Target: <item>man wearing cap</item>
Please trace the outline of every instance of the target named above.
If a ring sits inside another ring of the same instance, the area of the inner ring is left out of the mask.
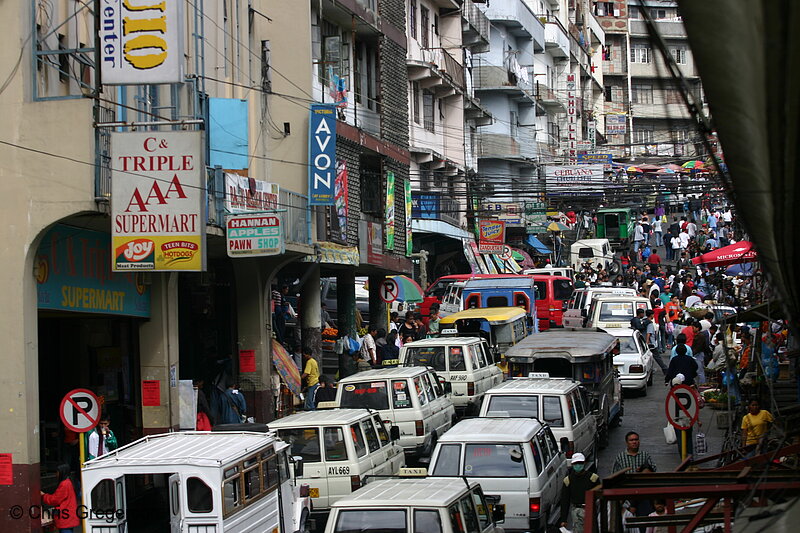
[[[585,470],[585,456],[581,453],[575,453],[571,459],[571,472],[564,478],[561,494],[561,509],[560,526],[567,528],[568,512],[572,523],[571,531],[583,531],[584,525],[584,513],[585,493],[600,485],[600,477],[596,474]]]

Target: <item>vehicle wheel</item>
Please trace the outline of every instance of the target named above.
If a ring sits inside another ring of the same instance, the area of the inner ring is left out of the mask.
[[[598,433],[598,444],[600,449],[604,449],[608,446],[609,442],[608,426],[609,425],[605,424]]]
[[[652,386],[653,384],[653,371],[651,370],[650,374],[649,374],[647,382],[647,386]]]
[[[646,384],[641,390],[640,388],[640,396],[645,397],[646,397],[648,393],[647,386]]]
[[[619,274],[621,271],[621,263],[616,260],[609,264],[609,274],[614,275]]]

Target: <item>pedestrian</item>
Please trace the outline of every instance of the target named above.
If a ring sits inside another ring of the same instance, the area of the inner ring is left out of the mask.
[[[752,399],[748,405],[748,412],[743,418],[741,427],[742,431],[742,441],[744,446],[757,445],[762,444],[774,419],[770,412],[765,410],[760,410],[760,401],[757,399]]]
[[[653,222],[653,232],[655,239],[655,245],[656,247],[664,245],[663,234],[663,223],[661,217],[656,216]]]
[[[693,336],[691,346],[693,354],[697,364],[697,381],[698,385],[706,383],[705,368],[710,350],[709,346],[708,337],[705,333],[701,331],[701,324],[696,320],[692,322]]]
[[[51,494],[40,491],[41,498],[43,503],[54,508],[50,511],[49,515],[53,517],[53,523],[59,533],[73,533],[75,529],[80,527],[81,521],[77,511],[77,500],[75,488],[71,478],[71,471],[68,464],[60,464],[57,468],[57,486],[55,491]]]
[[[634,231],[634,254],[638,255],[639,250],[645,242],[644,231],[641,221],[637,220],[636,225]]]
[[[630,431],[625,435],[626,449],[620,452],[616,457],[612,467],[612,474],[627,468],[629,469],[629,473],[656,472],[657,468],[655,463],[649,453],[640,449],[640,437],[638,433],[634,431]],[[641,500],[635,502],[636,516],[646,516],[651,512],[653,507],[649,500]]]
[[[88,433],[87,442],[87,447],[86,452],[89,460],[102,456],[111,451],[115,450],[118,446],[118,442],[113,432],[110,428],[110,415],[105,410],[101,415],[96,428]]]
[[[647,216],[643,216],[642,219],[642,227],[644,238],[644,244],[649,246],[650,236],[652,229]]]
[[[671,236],[668,249],[670,253],[668,259],[673,261],[677,260],[680,254],[682,243],[682,239],[678,236]]]
[[[404,323],[399,327],[399,334],[404,343],[407,336],[411,336],[416,341],[419,329],[419,328],[414,318],[414,313],[409,310],[406,314]]]
[[[428,329],[423,322],[423,318],[421,313],[415,313],[415,319],[417,327],[417,333],[416,338],[417,340],[426,338],[428,334]]]
[[[657,252],[657,250],[653,250],[647,259],[647,263],[651,265],[658,266],[662,263],[662,259],[660,256]]]
[[[598,475],[585,469],[585,456],[581,453],[575,453],[570,460],[571,466],[570,472],[563,480],[563,486],[561,490],[561,503],[560,507],[561,515],[561,527],[568,528],[568,515],[571,523],[571,530],[577,532],[583,531],[584,525],[584,509],[586,493],[600,486],[600,479]]]
[[[686,298],[685,303],[685,308],[692,308],[698,306],[696,305],[702,302],[702,298],[698,295],[698,291],[695,289],[691,289],[690,295]]]
[[[375,340],[376,365],[380,366],[385,355],[386,349],[388,342],[386,332],[386,330],[382,328],[378,328]]]
[[[193,379],[193,387],[197,394],[196,417],[196,430],[203,431],[210,431],[214,423],[209,403],[204,391],[204,381],[202,378]]]
[[[653,505],[655,510],[647,516],[654,517],[662,517],[666,515],[666,505],[664,499],[653,499]],[[669,529],[669,526],[652,526],[646,528],[646,533],[668,533]]]
[[[271,293],[273,302],[273,329],[275,333],[275,336],[279,343],[283,344],[286,340],[285,335],[286,315],[288,311],[288,305],[289,303],[287,299],[288,293],[288,285],[282,285],[279,290],[274,288]]]
[[[397,340],[398,334],[396,330],[390,332],[387,337],[383,357],[381,361],[381,367],[394,367],[399,366],[399,348],[397,344]]]
[[[318,363],[312,356],[310,348],[303,348],[303,359],[305,364],[304,371],[301,378],[306,388],[305,407],[306,410],[315,410],[314,396],[319,384],[320,373]]]
[[[321,305],[321,328],[324,329],[331,328],[335,326],[334,322],[329,313],[327,308],[327,304],[323,302]]]
[[[645,310],[641,308],[636,309],[636,314],[630,321],[630,327],[640,332],[644,337],[646,334],[646,325],[643,323],[645,315]]]
[[[246,422],[246,414],[247,408],[245,399],[232,381],[230,381],[226,384],[226,388],[222,396],[220,408],[220,424],[238,424]]]
[[[431,335],[438,335],[440,328],[440,310],[438,305],[432,305],[431,308],[430,315],[428,323],[428,333]]]
[[[675,347],[676,356],[671,358],[667,372],[665,376],[665,385],[670,385],[679,374],[683,376],[682,383],[689,386],[694,386],[697,373],[697,361],[690,355],[688,347],[684,344],[679,344]]]
[[[318,408],[319,404],[323,402],[331,402],[336,400],[336,389],[335,385],[328,376],[322,374],[319,378],[319,387],[316,389],[314,397],[314,404],[315,408]]]
[[[373,366],[377,365],[377,361],[376,344],[375,339],[378,334],[377,326],[370,325],[367,332],[361,340],[361,359],[366,361]]]

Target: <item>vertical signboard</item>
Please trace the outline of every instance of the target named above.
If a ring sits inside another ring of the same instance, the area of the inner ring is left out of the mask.
[[[128,85],[178,83],[183,81],[182,69],[183,53],[183,28],[181,22],[183,0],[140,1],[134,2],[127,0],[103,0],[102,6],[96,5],[100,12],[100,23],[99,27],[101,75],[103,85]]]
[[[567,81],[566,85],[567,91],[567,104],[568,126],[568,160],[572,162],[577,161],[577,99],[576,95],[577,87],[575,74],[567,74]]]
[[[479,220],[479,230],[478,249],[480,253],[498,254],[502,253],[505,240],[505,222],[496,220]]]
[[[596,121],[592,120],[587,121],[587,133],[588,139],[587,139],[590,144],[590,149],[593,150],[596,148]]]
[[[348,179],[348,172],[345,160],[341,160],[337,162],[337,170],[335,182],[335,203],[336,219],[338,223],[338,229],[339,233],[336,237],[341,239],[342,241],[347,242],[347,223],[349,212]]]
[[[313,104],[310,111],[309,134],[309,205],[335,205],[334,184],[336,176],[335,158],[336,150],[336,106],[328,104]]]
[[[202,271],[205,267],[205,222],[204,218],[206,198],[205,167],[201,156],[202,144],[201,132],[134,132],[130,133],[112,133],[112,271],[146,270],[155,271]]]
[[[391,252],[394,248],[395,230],[395,176],[392,171],[388,171],[386,181],[385,221],[386,235],[386,250]]]
[[[413,250],[412,235],[412,195],[410,179],[406,179],[404,183],[405,220],[406,224],[406,256],[410,256]]]

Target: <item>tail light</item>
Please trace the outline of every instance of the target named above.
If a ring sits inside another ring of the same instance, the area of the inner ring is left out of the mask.
[[[475,394],[475,386],[474,382],[467,382],[467,395],[470,396],[474,396]]]
[[[638,374],[640,373],[644,373],[644,369],[643,365],[637,364],[635,365],[631,365],[629,368],[629,373],[634,373]]]
[[[574,441],[569,441],[568,445],[568,449],[566,453],[566,458],[571,458],[575,452],[574,451]]]
[[[299,493],[300,497],[308,497],[310,492],[308,484],[303,484],[300,486]]]
[[[424,422],[421,420],[416,420],[415,423],[416,436],[424,436]]]
[[[361,484],[361,479],[359,475],[353,475],[350,477],[351,481],[351,492],[353,492],[360,488]]]
[[[540,498],[532,498],[529,500],[530,516],[537,515],[540,513],[541,506],[541,502]]]

